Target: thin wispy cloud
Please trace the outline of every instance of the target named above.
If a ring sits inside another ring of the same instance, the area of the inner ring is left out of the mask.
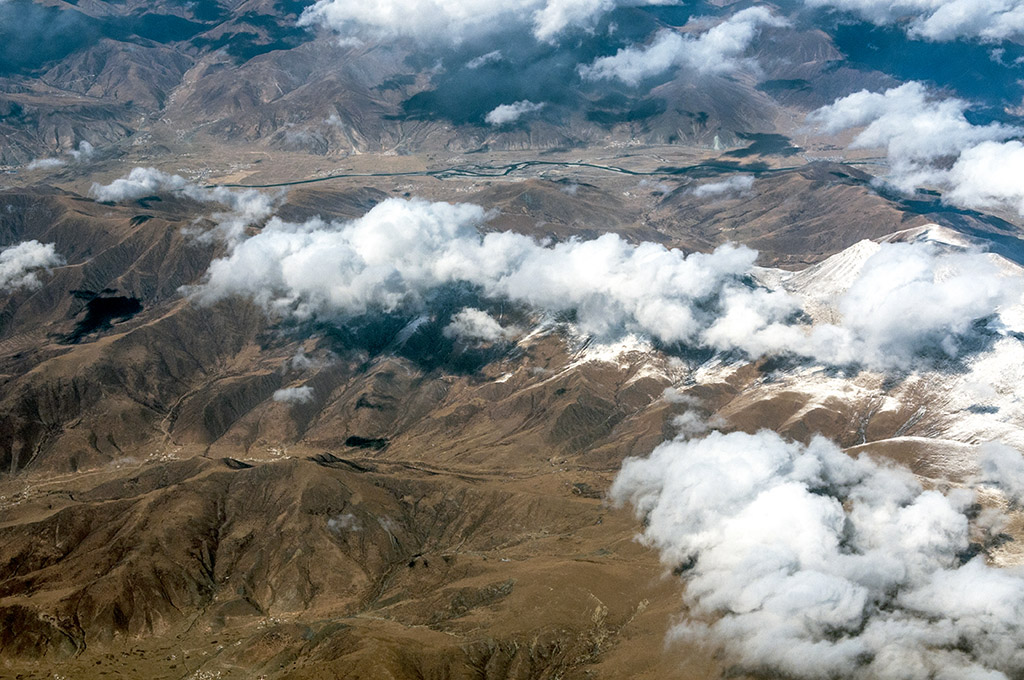
[[[722,197],[749,194],[754,184],[755,178],[751,175],[737,175],[721,181],[706,182],[696,187],[691,190],[693,195],[699,198],[718,198]]]

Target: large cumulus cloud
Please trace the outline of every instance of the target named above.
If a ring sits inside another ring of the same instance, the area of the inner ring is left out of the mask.
[[[853,13],[866,20],[879,25],[898,24],[904,26],[909,37],[935,41],[948,41],[961,38],[997,41],[1024,35],[1024,2],[1019,0],[804,0],[806,5],[812,7],[827,7]]]
[[[1024,187],[1019,180],[1024,174],[1024,145],[1016,139],[1002,143],[987,141],[966,149],[961,153],[946,175],[945,182],[949,189],[944,198],[953,204],[972,209],[1009,208],[1024,216]]]
[[[0,292],[9,292],[19,289],[38,289],[43,283],[39,277],[40,272],[49,270],[64,263],[63,259],[57,252],[53,243],[43,244],[33,239],[0,249]]]
[[[487,214],[480,206],[391,199],[373,208],[366,216],[350,222],[330,223],[316,220],[297,225],[272,218],[260,234],[240,243],[228,257],[212,263],[206,283],[194,292],[202,301],[234,294],[250,295],[266,307],[302,318],[422,307],[431,292],[446,285],[465,284],[477,287],[485,298],[507,299],[552,312],[573,311],[583,332],[599,335],[640,330],[667,342],[695,341],[708,320],[698,305],[715,297],[724,287],[744,287],[740,279],[750,271],[756,252],[727,245],[711,254],[686,254],[651,243],[632,245],[613,233],[596,239],[545,245],[525,235],[508,232],[480,233]]]
[[[881,244],[875,253],[863,263],[851,285],[835,302],[842,320],[837,324],[817,324],[810,335],[810,347],[805,354],[840,363],[861,362],[884,368],[912,366],[918,353],[931,352],[953,358],[962,355],[962,344],[972,338],[978,324],[1019,302],[1022,290],[1020,277],[1008,276],[985,254],[969,250],[949,249],[931,242]]]
[[[972,525],[975,497],[969,490],[926,491],[908,471],[876,463],[866,456],[851,458],[830,442],[818,437],[805,446],[764,431],[754,434],[715,432],[702,439],[678,439],[661,444],[647,459],[627,459],[610,493],[617,502],[631,504],[644,522],[643,541],[660,551],[664,562],[685,576],[689,618],[675,627],[672,635],[721,647],[744,671],[804,679],[851,678],[868,680],[1004,679],[1024,673],[1024,573],[987,567],[983,557],[972,558],[971,542],[991,540],[984,527]]]
[[[552,42],[568,30],[591,30],[603,15],[620,6],[677,4],[677,0],[511,0],[503,3],[490,0],[379,0],[375,2],[352,2],[348,0],[319,0],[305,10],[300,21],[304,25],[322,25],[347,36],[368,35],[372,37],[406,36],[430,42],[459,43],[466,39],[506,31],[513,26],[527,26],[537,40]]]
[[[1004,275],[986,254],[945,249],[930,243],[878,245],[874,255],[857,264],[857,277],[832,303],[841,317],[837,322],[810,324],[800,320],[804,298],[780,288],[754,284],[756,251],[727,244],[710,253],[688,254],[653,243],[633,244],[612,233],[593,239],[546,243],[518,233],[480,231],[488,216],[481,206],[389,199],[350,223],[313,220],[298,225],[272,217],[258,234],[238,242],[227,256],[212,263],[204,283],[188,291],[199,302],[210,302],[232,295],[248,296],[273,313],[300,319],[353,317],[371,312],[422,314],[438,291],[453,287],[471,288],[484,301],[509,301],[542,313],[571,315],[580,331],[605,340],[636,332],[669,345],[697,346],[754,356],[793,354],[832,364],[859,364],[874,368],[908,368],[926,356],[960,357],[964,340],[992,322],[1020,293],[1020,279]]]
[[[616,79],[630,85],[636,85],[648,78],[659,75],[673,68],[682,68],[699,75],[710,75],[728,73],[751,61],[742,58],[762,26],[787,26],[787,21],[763,7],[752,7],[741,11],[703,32],[685,35],[672,30],[662,30],[648,45],[627,47],[618,51],[615,55],[599,58],[589,65],[580,67],[580,74],[588,80]]]
[[[970,104],[957,98],[943,98],[933,94],[921,83],[911,82],[882,93],[863,91],[841,98],[809,115],[808,121],[829,134],[862,127],[851,143],[851,148],[885,148],[890,166],[889,182],[902,191],[909,192],[920,186],[934,186],[948,190],[943,199],[955,205],[972,208],[995,207],[1009,208],[1024,214],[1024,186],[1016,181],[1017,170],[1024,169],[1024,147],[1012,138],[1024,135],[1024,128],[998,123],[974,125],[965,116]]]

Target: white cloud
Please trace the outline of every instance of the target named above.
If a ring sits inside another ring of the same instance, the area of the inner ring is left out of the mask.
[[[890,166],[888,179],[898,190],[909,192],[919,186],[933,186],[945,189],[944,201],[963,207],[1008,207],[1024,214],[1024,186],[1015,181],[1015,171],[1024,168],[1024,148],[1019,141],[1003,141],[1024,134],[1024,128],[996,123],[973,126],[964,115],[969,103],[959,99],[934,97],[921,83],[911,82],[882,93],[863,91],[842,98],[808,115],[808,122],[820,125],[823,132],[836,133],[847,129],[864,128],[852,139],[851,148],[885,148]]]
[[[272,218],[257,235],[239,242],[227,256],[212,263],[203,284],[187,291],[200,303],[238,294],[250,297],[269,311],[302,319],[356,316],[370,311],[422,313],[432,293],[448,285],[469,285],[478,290],[481,299],[510,301],[544,313],[573,313],[580,331],[605,340],[632,332],[662,341],[755,355],[795,354],[829,364],[859,363],[877,369],[909,368],[924,356],[961,356],[963,341],[976,335],[975,323],[994,318],[1021,293],[1021,280],[1003,274],[984,254],[943,250],[931,243],[884,244],[859,267],[850,287],[834,303],[842,320],[812,326],[796,319],[804,300],[783,290],[752,286],[756,253],[748,248],[725,245],[710,253],[685,254],[654,243],[631,244],[614,234],[547,245],[519,233],[478,231],[487,215],[479,206],[389,199],[352,222],[310,221],[299,225]],[[459,317],[463,326],[484,327],[482,320]]]
[[[305,349],[300,347],[296,354],[289,359],[286,366],[292,370],[303,371],[318,369],[331,364],[331,359],[320,359],[306,354]]]
[[[362,530],[361,524],[353,513],[343,513],[329,519],[327,523],[328,529],[339,534],[345,531],[357,532]]]
[[[747,193],[752,189],[755,178],[751,175],[736,175],[722,181],[701,184],[692,190],[693,195],[699,198],[716,197],[728,194],[743,194]]]
[[[719,316],[702,334],[703,344],[720,349],[738,349],[752,356],[794,354],[832,365],[857,364],[880,370],[909,369],[927,356],[956,358],[963,355],[965,341],[976,338],[976,325],[986,320],[995,321],[1001,311],[1018,301],[1022,290],[1021,278],[1007,275],[984,254],[967,250],[944,250],[930,242],[883,244],[859,266],[849,286],[829,302],[841,318],[835,323],[819,323],[809,326],[792,322],[790,315],[797,306],[776,291],[725,291]]]
[[[679,34],[670,30],[664,30],[659,32],[653,41],[647,46],[622,48],[614,55],[596,59],[592,64],[578,67],[580,74],[587,80],[617,79],[631,85],[636,85],[646,78],[658,75],[678,65],[683,57],[688,41]]]
[[[91,160],[95,153],[95,149],[93,145],[87,141],[83,140],[82,139],[77,150],[73,149],[68,152],[71,155],[75,162],[83,163]]]
[[[31,161],[26,167],[28,170],[43,169],[53,169],[65,165],[67,161],[57,158],[38,158]]]
[[[674,416],[671,422],[678,432],[680,437],[686,437],[704,434],[714,429],[723,427],[728,423],[718,415],[706,416],[702,415],[700,408],[702,404],[701,400],[693,395],[682,392],[672,386],[663,390],[662,399],[671,404],[677,404],[686,406],[691,408],[681,414]]]
[[[503,56],[501,50],[495,50],[477,57],[467,62],[466,66],[470,69],[476,69],[489,64],[499,62],[503,60]]]
[[[675,187],[667,182],[658,182],[646,179],[643,179],[638,182],[638,187],[658,194],[666,195],[672,192]]]
[[[525,100],[509,104],[499,105],[485,116],[485,122],[491,125],[496,126],[514,123],[524,116],[539,111],[544,108],[545,104],[532,102]]]
[[[1024,145],[1020,141],[1013,140],[1002,143],[983,142],[962,152],[946,175],[945,185],[950,189],[944,196],[945,200],[955,205],[973,209],[984,209],[1008,207],[1024,216],[1024,184],[1020,180],[1024,175]]]
[[[533,26],[535,36],[541,40],[551,41],[561,33],[572,27],[579,27],[586,30],[592,28],[599,18],[616,7],[622,5],[643,4],[635,2],[621,2],[614,0],[548,0],[533,13]],[[676,4],[671,2],[653,2],[649,4]]]
[[[485,221],[485,211],[478,206],[392,199],[375,206],[366,216],[348,223],[327,223],[317,220],[295,225],[272,218],[259,234],[240,243],[228,257],[212,262],[206,283],[193,292],[199,300],[211,300],[237,293],[249,295],[266,308],[304,318],[320,315],[359,314],[372,309],[388,311],[421,307],[426,293],[449,284],[475,285],[487,299],[506,299],[549,312],[574,311],[583,332],[601,336],[625,330],[645,332],[666,341],[694,341],[709,319],[700,306],[728,287],[744,288],[739,279],[748,273],[757,253],[743,247],[725,246],[711,254],[686,254],[651,243],[632,245],[612,233],[590,241],[573,240],[547,247],[524,235],[507,232],[480,233],[476,227]]]
[[[1002,489],[1009,500],[1019,505],[1024,505],[1024,457],[1019,450],[994,442],[982,445],[979,460],[981,471],[980,482]]]
[[[712,430],[723,427],[727,424],[725,420],[718,416],[705,417],[696,411],[687,411],[672,418],[672,425],[677,429],[680,437],[686,437],[704,434]]]
[[[517,335],[518,329],[504,327],[487,312],[474,308],[464,308],[452,317],[451,323],[443,330],[444,336],[471,341],[479,341],[491,343],[508,340]]]
[[[294,404],[301,404],[311,402],[314,398],[314,389],[308,386],[295,387],[280,389],[274,392],[272,396],[273,401]]]
[[[553,42],[563,33],[573,30],[592,30],[603,15],[619,6],[676,4],[677,0],[509,0],[502,2],[487,0],[381,0],[371,3],[353,2],[349,0],[320,0],[305,10],[300,19],[300,25],[321,25],[345,36],[361,34],[377,37],[406,36],[425,41],[451,43],[458,43],[468,38],[506,31],[515,26],[528,27],[537,40]]]
[[[923,489],[908,471],[875,463],[864,455],[852,459],[829,441],[817,437],[807,445],[786,441],[771,431],[754,434],[715,432],[704,438],[667,441],[645,459],[627,459],[610,493],[617,502],[631,504],[644,523],[643,542],[659,550],[666,565],[682,569],[690,618],[673,628],[674,637],[707,641],[724,650],[741,671],[806,679],[913,680],[1016,677],[1024,668],[1024,651],[1018,643],[1024,633],[1024,581],[1018,573],[989,568],[982,558],[962,563],[969,541],[971,491],[955,490],[946,495]]]
[[[827,7],[854,13],[866,20],[879,25],[901,24],[910,37],[935,41],[947,41],[964,38],[986,41],[999,41],[1024,35],[1024,2],[1019,0],[804,0],[806,5],[812,7]]]
[[[957,154],[964,149],[984,141],[1003,140],[1021,133],[1022,129],[995,123],[984,126],[972,125],[964,115],[969,105],[965,101],[953,98],[942,99],[931,94],[922,83],[910,82],[882,93],[874,93],[866,90],[841,98],[809,115],[808,122],[820,124],[824,132],[833,133],[848,129],[863,127],[854,139],[852,146],[856,148],[885,147],[895,161],[919,163]]]
[[[580,66],[580,74],[589,80],[616,79],[630,85],[636,85],[647,78],[658,75],[672,68],[682,68],[699,75],[714,75],[733,71],[750,62],[741,58],[762,26],[786,26],[788,22],[764,7],[752,7],[738,12],[724,21],[695,37],[668,30],[661,31],[650,44],[640,47],[635,46],[621,49],[614,55],[597,59],[590,66]]]
[[[837,303],[843,321],[837,330],[824,325],[811,334],[819,356],[835,355],[837,359],[869,357],[872,365],[892,367],[911,365],[915,353],[931,348],[952,357],[960,356],[960,340],[970,335],[972,325],[978,320],[992,316],[1018,300],[1022,291],[1020,279],[1006,276],[984,253],[945,251],[931,243],[898,243],[883,245],[864,265],[855,281]]]
[[[200,235],[200,239],[220,238],[230,243],[240,239],[248,226],[255,224],[269,216],[278,198],[252,189],[242,190],[233,190],[222,187],[204,187],[189,181],[178,175],[172,175],[153,168],[136,167],[126,177],[120,178],[107,185],[93,184],[90,193],[99,202],[117,202],[138,199],[164,192],[170,193],[199,202],[217,203],[227,207],[229,212],[213,214],[213,218],[217,223],[216,229],[209,233]]]
[[[73,149],[67,152],[75,163],[85,163],[92,159],[95,153],[95,149],[92,144],[84,140],[80,142],[78,149]],[[32,161],[26,166],[28,170],[43,169],[53,169],[67,164],[67,160],[52,157],[50,158],[39,158]]]
[[[106,202],[117,202],[129,200],[134,200],[156,194],[162,191],[186,194],[201,189],[179,175],[171,175],[153,168],[136,167],[125,177],[114,180],[111,184],[105,185],[94,183],[91,189],[91,194],[96,200]]]
[[[680,404],[694,407],[700,405],[701,400],[694,396],[685,393],[673,387],[669,387],[664,389],[661,397],[667,402],[673,404]]]
[[[57,254],[53,243],[43,244],[35,240],[30,240],[0,249],[0,291],[10,292],[19,289],[39,289],[42,283],[38,276],[40,271],[47,271],[64,263],[63,258]]]
[[[944,249],[928,241],[905,244],[883,244],[858,266],[849,287],[825,302],[837,311],[841,319],[835,323],[819,323],[809,328],[779,321],[780,313],[772,309],[773,298],[756,294],[726,298],[722,317],[706,333],[706,344],[722,348],[732,346],[753,355],[791,353],[815,358],[826,365],[858,364],[877,370],[908,369],[924,361],[944,356],[954,358],[964,355],[965,345],[977,339],[978,325],[995,328],[999,313],[1019,301],[1024,281],[1001,270],[987,255],[969,250]]]

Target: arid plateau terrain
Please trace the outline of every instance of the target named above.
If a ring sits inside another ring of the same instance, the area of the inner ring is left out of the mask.
[[[18,679],[707,680],[1019,680],[1024,677],[1024,178],[1024,4],[991,0],[961,14],[963,0],[931,3],[816,0],[765,2],[379,0],[138,2],[0,0],[0,521],[0,678]]]

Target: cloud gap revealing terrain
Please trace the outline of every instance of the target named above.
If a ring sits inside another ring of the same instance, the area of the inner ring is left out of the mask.
[[[1024,55],[1024,1],[785,0],[748,2],[684,0],[308,0],[64,2],[0,0],[0,626],[0,676],[23,678],[307,679],[314,678],[1004,680],[1024,678]]]

